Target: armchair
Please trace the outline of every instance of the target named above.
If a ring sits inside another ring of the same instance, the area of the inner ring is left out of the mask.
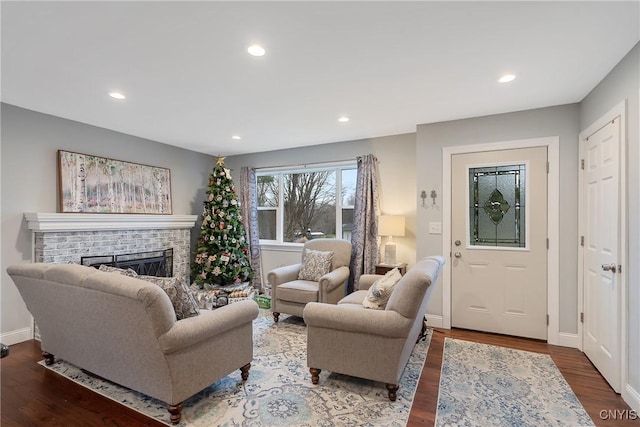
[[[389,399],[395,402],[399,380],[424,325],[424,317],[429,299],[445,260],[439,256],[425,258],[414,265],[400,281],[395,285],[385,309],[380,310],[364,308],[362,303],[374,281],[384,276],[374,275],[361,275],[359,282],[359,290],[345,297],[336,305],[313,303],[306,305],[303,316],[307,326],[307,365],[310,369],[312,384],[318,384],[321,369],[381,382],[386,384]]]
[[[268,273],[267,279],[271,286],[271,305],[274,321],[278,322],[280,313],[289,314],[302,317],[304,306],[310,302],[319,302],[335,304],[345,296],[346,282],[349,276],[349,265],[351,253],[351,243],[345,240],[333,239],[317,239],[306,242],[303,248],[301,263],[277,268]],[[300,272],[310,251],[333,252],[329,272],[323,275],[316,281],[299,279]]]

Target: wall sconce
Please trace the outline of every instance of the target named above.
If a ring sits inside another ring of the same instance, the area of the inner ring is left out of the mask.
[[[427,194],[425,190],[422,190],[420,194],[420,198],[422,199],[422,206],[425,207],[425,199],[427,198]]]
[[[437,193],[436,190],[431,190],[429,197],[431,197],[433,206],[436,206]],[[425,207],[425,201],[427,197],[427,192],[423,189],[420,194],[420,198],[422,199],[422,206]]]

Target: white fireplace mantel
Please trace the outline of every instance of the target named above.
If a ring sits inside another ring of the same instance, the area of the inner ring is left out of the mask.
[[[35,232],[91,231],[108,230],[166,229],[174,229],[193,228],[197,219],[197,215],[157,215],[135,214],[103,214],[93,213],[89,214],[77,213],[23,213],[29,229]]]

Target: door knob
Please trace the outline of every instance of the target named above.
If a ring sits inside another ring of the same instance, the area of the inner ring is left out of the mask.
[[[604,264],[601,266],[603,271],[610,271],[614,273],[617,271],[616,264],[612,263],[608,265],[606,264]]]
[[[459,240],[457,240],[454,242],[456,246],[460,246],[461,245],[461,241]]]
[[[460,252],[455,252],[454,255],[456,258],[461,258],[461,256],[462,256]]]

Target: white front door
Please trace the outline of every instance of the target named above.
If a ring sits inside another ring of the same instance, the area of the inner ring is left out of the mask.
[[[621,303],[619,253],[620,238],[619,169],[620,134],[620,116],[583,140],[584,166],[581,192],[582,196],[582,212],[584,220],[583,282],[584,290],[584,311],[583,344],[585,353],[616,392],[620,392],[620,317]]]
[[[547,146],[452,155],[451,163],[451,324],[455,327],[541,339],[547,339]]]

